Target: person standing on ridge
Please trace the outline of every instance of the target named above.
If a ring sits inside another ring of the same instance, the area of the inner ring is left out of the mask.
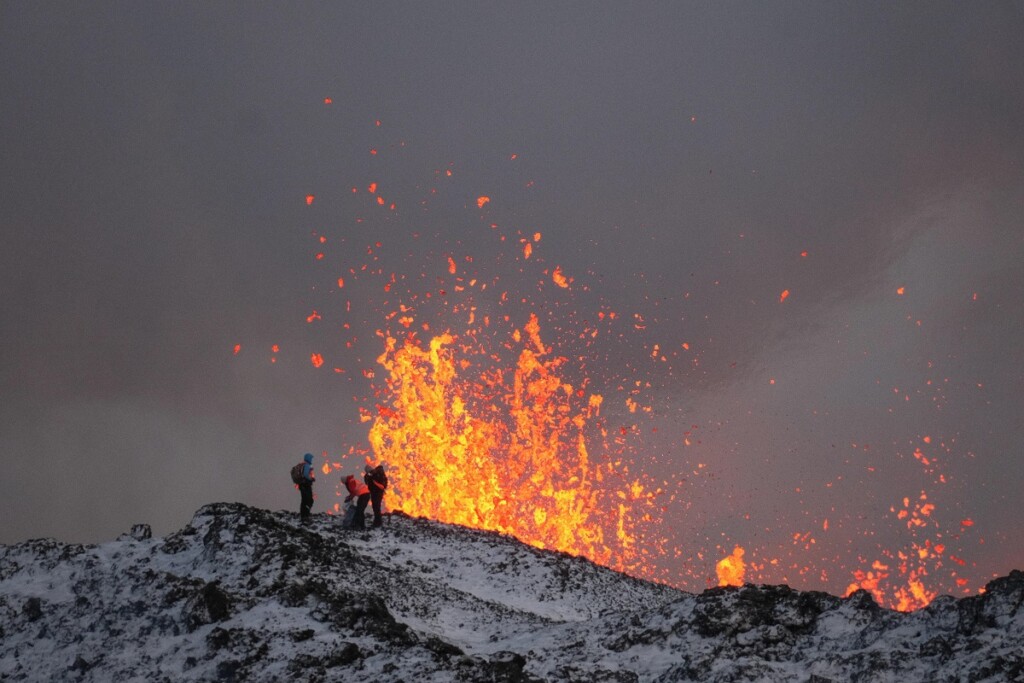
[[[355,517],[350,528],[360,530],[365,529],[365,510],[370,498],[370,490],[366,485],[358,481],[354,475],[347,475],[343,481],[349,494],[345,499],[346,503],[354,498],[357,500]]]
[[[383,464],[379,464],[376,468],[368,463],[365,468],[364,481],[369,490],[374,514],[374,518],[372,526],[375,528],[380,527],[382,523],[382,501],[388,484],[388,480],[385,472]]]
[[[307,525],[311,520],[311,510],[314,500],[312,486],[315,479],[313,475],[313,455],[310,453],[306,453],[303,462],[298,487],[300,491],[301,498],[300,509],[300,522]]]

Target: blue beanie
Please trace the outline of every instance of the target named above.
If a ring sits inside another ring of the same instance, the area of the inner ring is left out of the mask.
[[[304,457],[304,461],[311,464],[313,461],[313,456],[311,453],[307,453]]]

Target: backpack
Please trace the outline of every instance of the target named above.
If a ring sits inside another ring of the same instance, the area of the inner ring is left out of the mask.
[[[379,484],[381,489],[386,489],[388,485],[388,479],[383,467],[384,466],[378,466],[370,473],[370,477]]]
[[[304,480],[302,476],[303,470],[305,463],[301,462],[292,467],[290,471],[290,475],[292,480],[294,484],[298,485],[304,483]]]

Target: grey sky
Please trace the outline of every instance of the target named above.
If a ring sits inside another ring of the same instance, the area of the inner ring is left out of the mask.
[[[367,387],[310,367],[309,347],[368,368],[380,349],[373,313],[352,317],[354,349],[334,349],[303,318],[325,302],[325,275],[312,260],[312,231],[334,229],[353,215],[344,190],[379,179],[409,209],[367,231],[413,223],[436,252],[380,253],[380,267],[417,276],[454,245],[512,279],[517,271],[467,217],[465,202],[491,192],[497,219],[544,236],[538,257],[563,266],[581,286],[570,303],[554,292],[542,310],[547,334],[573,339],[584,318],[604,306],[649,322],[643,338],[612,339],[587,350],[601,378],[639,377],[653,384],[641,399],[654,408],[635,452],[654,476],[687,475],[680,506],[667,512],[692,589],[722,549],[737,544],[797,564],[792,532],[816,531],[815,565],[833,567],[828,578],[765,568],[763,578],[842,591],[848,568],[908,542],[889,506],[928,490],[943,534],[958,536],[971,585],[1024,564],[1017,501],[1024,479],[1021,457],[1024,259],[1024,3],[301,3],[6,3],[0,5],[0,321],[1,543],[43,535],[78,541],[106,540],[141,520],[166,533],[206,502],[231,499],[277,509],[297,505],[282,473],[302,452],[338,451],[366,440],[353,398]],[[457,168],[455,191],[420,211],[412,208],[434,169]],[[926,434],[946,482],[939,487],[912,456]],[[671,370],[649,363],[654,343],[672,351]],[[698,425],[699,445],[683,446],[680,425]],[[936,571],[935,586],[949,590],[948,574]],[[272,343],[284,349],[270,365]]]

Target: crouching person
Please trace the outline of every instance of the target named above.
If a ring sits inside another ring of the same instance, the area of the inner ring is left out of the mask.
[[[365,510],[370,500],[370,490],[364,483],[360,482],[352,475],[347,475],[343,481],[349,494],[345,499],[346,504],[354,499],[356,502],[354,517],[347,527],[343,521],[343,527],[360,530],[365,529]],[[348,521],[347,514],[344,522]]]

